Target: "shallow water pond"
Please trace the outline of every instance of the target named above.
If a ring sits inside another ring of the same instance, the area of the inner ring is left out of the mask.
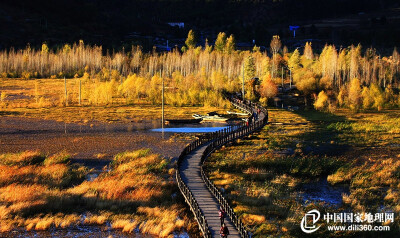
[[[230,124],[218,122],[204,122],[202,123],[178,124],[173,124],[167,125],[163,128],[158,128],[150,129],[150,131],[155,132],[176,133],[206,133],[215,132],[225,128],[227,128],[234,124]]]
[[[59,229],[53,229],[46,231],[34,231],[16,230],[11,232],[5,233],[0,233],[0,237],[15,238],[63,238],[97,238],[101,237],[124,238],[132,237],[139,238],[152,238],[157,237],[152,235],[138,233],[139,231],[137,230],[133,233],[125,233],[121,231],[99,226],[78,226],[73,228]],[[179,233],[174,233],[173,238],[189,238],[188,232],[181,232]]]
[[[225,128],[228,128],[226,127],[174,127],[170,128],[161,128],[153,129],[150,131],[159,132],[163,132],[182,133],[204,133],[215,132]]]
[[[62,229],[52,229],[48,231],[13,231],[6,234],[1,234],[5,237],[18,237],[22,238],[22,237],[48,238],[52,237],[53,238],[84,238],[106,237],[121,238],[134,237],[138,238],[151,237],[155,236],[146,235],[135,233],[124,233],[120,231],[103,229],[105,227],[93,226],[78,226],[78,227]]]
[[[333,186],[328,183],[326,177],[318,179],[318,181],[314,181],[309,183],[303,184],[300,189],[301,197],[303,203],[312,202],[324,202],[331,205],[338,206],[342,204],[342,194],[349,194],[349,186],[343,185],[337,185]]]

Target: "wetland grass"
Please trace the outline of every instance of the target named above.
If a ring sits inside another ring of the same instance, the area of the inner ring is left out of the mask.
[[[50,228],[65,228],[82,225],[97,225],[104,226],[108,224],[113,229],[120,229],[125,232],[134,232],[138,231],[161,237],[169,237],[174,232],[185,230],[194,234],[198,232],[193,220],[187,215],[188,213],[181,198],[176,196],[179,192],[173,179],[174,169],[170,168],[170,159],[153,153],[148,149],[133,151],[128,151],[115,156],[108,169],[100,173],[98,177],[90,181],[85,180],[86,175],[91,171],[85,167],[69,163],[69,155],[63,152],[55,155],[46,156],[36,151],[30,151],[14,154],[2,154],[0,162],[0,232],[8,232],[21,226],[27,230],[46,230]]]
[[[300,222],[305,213],[313,208],[317,209],[322,213],[349,210],[362,213],[369,212],[399,211],[400,164],[398,160],[400,149],[395,145],[399,145],[400,111],[394,110],[374,113],[374,112],[355,113],[348,110],[338,110],[335,114],[310,111],[289,112],[284,110],[269,109],[270,123],[259,132],[235,142],[230,146],[219,149],[206,161],[206,171],[215,184],[223,190],[225,196],[241,219],[248,227],[255,237],[277,236],[282,237],[301,237],[305,234],[300,229]],[[339,183],[349,186],[350,194],[342,193],[342,203],[334,205],[317,200],[302,201],[301,186],[326,177],[333,190]],[[395,217],[395,221],[391,226],[391,232],[384,235],[395,236],[399,234],[400,219]],[[335,237],[340,234],[330,232],[323,227],[316,232],[317,236]],[[369,234],[364,232],[342,232],[339,236],[350,237]]]

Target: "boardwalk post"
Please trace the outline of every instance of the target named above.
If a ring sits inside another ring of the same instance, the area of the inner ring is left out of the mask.
[[[244,64],[243,62],[242,71],[242,96],[243,102],[245,100],[245,96],[244,83]]]
[[[79,105],[81,105],[81,79],[79,79]]]
[[[68,106],[68,99],[67,88],[67,84],[66,77],[64,77],[64,81],[65,95],[65,106]]]
[[[160,76],[162,79],[162,128],[164,128],[164,78],[162,76],[162,72],[160,69]]]

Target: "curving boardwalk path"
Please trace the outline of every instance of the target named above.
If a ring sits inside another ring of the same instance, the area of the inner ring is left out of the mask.
[[[218,214],[219,209],[219,205],[218,201],[210,192],[206,186],[201,176],[200,170],[201,166],[201,158],[203,153],[206,148],[210,143],[206,143],[190,153],[182,163],[180,168],[181,172],[182,179],[186,184],[192,192],[202,211],[208,223],[209,229],[211,233],[212,237],[219,237],[220,224],[220,220]],[[228,216],[225,219],[225,223],[227,226],[230,233],[229,238],[240,238],[240,236],[234,225],[231,221]]]
[[[238,99],[231,97],[230,100],[233,106],[252,115],[257,118],[249,123],[243,123],[239,125],[229,127],[213,133],[205,134],[186,146],[182,152],[178,159],[176,174],[177,183],[179,188],[195,217],[204,238],[219,237],[220,223],[218,212],[220,206],[224,208],[228,216],[224,219],[230,233],[229,238],[250,238],[251,234],[247,231],[245,226],[216,186],[208,178],[203,169],[203,164],[208,155],[225,144],[248,135],[262,128],[268,121],[268,113],[266,109],[256,104],[250,102],[244,103]]]

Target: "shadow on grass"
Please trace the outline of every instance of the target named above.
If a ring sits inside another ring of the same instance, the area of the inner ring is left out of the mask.
[[[27,218],[35,216],[39,214],[55,214],[59,213],[70,214],[74,213],[77,214],[91,213],[95,214],[103,212],[111,212],[116,215],[127,214],[135,214],[138,207],[167,207],[177,203],[185,204],[182,196],[178,196],[172,199],[170,193],[169,196],[151,196],[143,200],[113,199],[109,199],[95,196],[87,197],[81,195],[69,194],[65,194],[63,195],[54,195],[46,197],[46,203],[34,205],[20,211],[17,215]],[[178,193],[176,189],[174,190],[171,186],[171,191]]]
[[[312,123],[314,128],[310,131],[303,134],[299,136],[304,142],[303,152],[307,154],[311,153],[316,155],[339,156],[343,154],[353,147],[345,141],[347,140],[342,140],[349,135],[344,135],[344,131],[335,129],[332,125],[341,122],[347,123],[350,122],[345,116],[341,116],[330,113],[323,112],[312,110],[307,111],[303,110],[294,112],[305,119],[310,123]]]
[[[1,111],[0,109],[0,116],[18,116],[22,114],[21,112],[11,111]]]

